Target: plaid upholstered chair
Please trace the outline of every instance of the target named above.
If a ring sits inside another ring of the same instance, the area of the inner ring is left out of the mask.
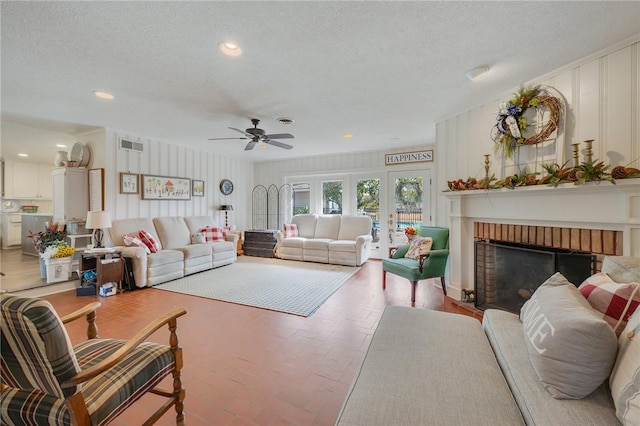
[[[415,295],[418,282],[425,279],[434,278],[440,278],[444,295],[446,296],[446,285],[444,276],[446,269],[446,265],[449,253],[449,228],[421,226],[418,235],[422,237],[431,237],[433,241],[429,254],[421,255],[416,259],[406,258],[405,255],[409,249],[409,245],[402,245],[390,253],[390,257],[382,260],[383,278],[383,289],[386,289],[386,276],[387,272],[403,277],[409,280],[412,286],[411,293],[411,298],[412,306],[415,305]]]
[[[148,391],[169,398],[144,424],[151,424],[174,405],[177,415],[177,424],[184,424],[183,403],[185,393],[181,383],[182,354],[175,331],[178,317],[186,313],[185,308],[176,308],[151,323],[128,341],[98,338],[94,313],[101,303],[95,302],[61,319],[47,300],[26,298],[5,294],[1,298],[1,383],[0,424],[8,425],[107,425]],[[71,342],[64,326],[67,322],[84,317],[88,320],[88,340],[75,346]],[[169,345],[144,342],[153,332],[167,324],[169,329]],[[173,377],[173,389],[169,391],[156,388],[157,384],[170,373]]]

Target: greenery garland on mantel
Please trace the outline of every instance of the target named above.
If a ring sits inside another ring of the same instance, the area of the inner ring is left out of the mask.
[[[511,158],[518,147],[522,145],[533,145],[545,141],[558,128],[562,108],[562,104],[559,99],[548,94],[546,90],[542,89],[539,85],[532,87],[521,87],[510,101],[501,103],[496,118],[496,123],[492,131],[492,138],[495,143],[495,152],[501,151],[506,159]],[[530,136],[525,135],[529,125],[524,113],[531,108],[542,108],[543,106],[549,111],[549,119],[539,132]]]

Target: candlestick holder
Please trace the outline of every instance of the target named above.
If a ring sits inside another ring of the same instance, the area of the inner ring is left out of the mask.
[[[586,140],[585,143],[586,144],[585,161],[587,163],[592,163],[592,156],[593,154],[592,149],[592,145],[594,141],[595,140]]]
[[[485,174],[485,178],[488,179],[488,175],[490,166],[490,159],[489,161],[490,154],[485,154],[484,157],[484,164]]]
[[[573,145],[572,143],[573,151],[573,166],[574,168],[579,166],[579,143],[574,143]]]

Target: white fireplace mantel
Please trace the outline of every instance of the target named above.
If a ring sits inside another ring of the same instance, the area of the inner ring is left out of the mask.
[[[565,184],[554,187],[540,185],[507,189],[475,190],[443,192],[440,195],[447,199],[450,225],[450,266],[448,280],[448,289],[452,297],[459,298],[460,290],[473,288],[474,280],[474,251],[473,240],[474,222],[479,221],[493,223],[612,230],[623,231],[623,256],[640,256],[640,179],[617,180],[615,185],[605,181],[597,183],[589,182],[583,185]]]

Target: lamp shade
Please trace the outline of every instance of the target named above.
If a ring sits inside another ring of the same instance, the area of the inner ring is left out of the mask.
[[[86,225],[84,226],[88,229],[99,229],[108,228],[112,227],[110,213],[105,211],[89,211],[87,214]]]
[[[224,211],[233,211],[233,206],[231,205],[220,205],[219,210]]]

